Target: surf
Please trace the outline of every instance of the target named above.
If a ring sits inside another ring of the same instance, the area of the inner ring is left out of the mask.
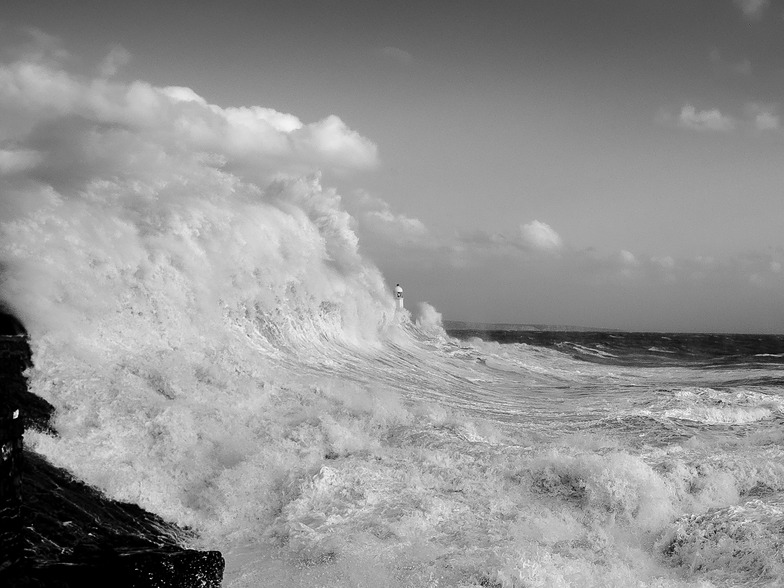
[[[221,109],[186,88],[159,88],[147,83],[94,83],[43,64],[31,69],[19,64],[5,68],[7,82],[41,71],[62,87],[29,104],[42,119],[19,136],[8,159],[19,164],[4,177],[0,239],[0,298],[29,332],[34,364],[26,372],[31,391],[54,406],[53,432],[31,430],[25,439],[30,448],[112,498],[134,503],[192,531],[194,546],[221,550],[227,558],[227,586],[672,586],[706,587],[781,580],[781,564],[772,548],[719,574],[728,552],[726,541],[702,544],[698,538],[724,520],[732,527],[726,536],[743,543],[734,523],[745,516],[778,521],[778,498],[783,489],[781,367],[774,362],[777,349],[746,348],[772,353],[756,373],[768,388],[738,389],[751,383],[748,364],[731,355],[700,357],[691,363],[649,348],[682,350],[673,339],[652,336],[642,351],[626,347],[622,336],[600,340],[593,333],[544,345],[516,340],[459,339],[445,332],[435,308],[399,309],[391,284],[361,251],[354,224],[339,195],[306,165],[315,157],[339,168],[372,164],[374,146],[333,117],[311,124],[268,109]],[[761,523],[753,531],[770,546],[773,528]],[[36,152],[31,137],[48,138],[52,153]]]

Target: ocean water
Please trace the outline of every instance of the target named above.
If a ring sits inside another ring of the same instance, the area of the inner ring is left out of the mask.
[[[0,100],[5,124],[0,151],[0,305],[20,319],[29,333],[34,365],[27,372],[30,389],[53,405],[56,434],[28,431],[25,444],[114,499],[131,502],[193,531],[194,547],[222,550],[227,560],[226,587],[658,587],[781,586],[784,582],[784,345],[779,337],[524,333],[464,333],[459,338],[444,331],[438,310],[425,302],[397,312],[391,286],[400,281],[410,299],[420,299],[404,275],[384,277],[360,246],[357,226],[398,237],[397,226],[425,230],[374,195],[356,192],[353,218],[337,191],[323,184],[317,168],[335,178],[375,166],[376,146],[334,116],[307,125],[292,115],[261,107],[221,108],[188,89],[90,75],[91,65],[53,49],[0,66]]]
[[[225,586],[778,586],[784,584],[784,339],[778,337],[647,335],[616,333],[460,333],[456,339],[434,326],[416,326],[405,311],[393,318],[373,345],[309,339],[297,347],[275,322],[249,330],[236,325],[232,341],[205,341],[197,353],[183,341],[154,353],[126,345],[124,362],[88,373],[73,355],[50,367],[39,360],[32,376],[38,390],[58,402],[60,439],[36,433],[28,443],[114,497],[135,502],[200,532],[200,546],[223,549],[228,561]]]
[[[25,187],[13,213],[0,219],[0,298],[29,331],[34,364],[28,373],[31,390],[54,405],[56,435],[29,431],[26,444],[114,499],[132,502],[196,532],[194,547],[221,549],[227,560],[226,587],[673,587],[780,586],[784,583],[784,342],[781,337],[656,335],[612,333],[446,333],[433,306],[396,311],[391,289],[375,266],[361,255],[351,220],[334,192],[321,187],[319,179],[279,180],[263,190],[197,158],[188,160],[201,175],[183,185],[175,176],[151,183],[117,177],[73,190]]]

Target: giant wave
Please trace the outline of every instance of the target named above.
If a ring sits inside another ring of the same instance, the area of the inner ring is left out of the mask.
[[[783,521],[784,463],[780,428],[764,428],[781,420],[781,389],[723,396],[718,410],[699,393],[708,374],[687,368],[651,369],[588,363],[549,348],[450,338],[429,307],[416,322],[407,311],[396,311],[384,277],[360,252],[352,220],[335,191],[324,187],[318,174],[299,174],[301,164],[348,165],[364,162],[369,143],[333,119],[307,127],[291,116],[264,109],[223,110],[186,89],[82,79],[48,63],[20,62],[3,66],[0,88],[4,109],[20,113],[20,128],[2,154],[1,298],[30,332],[34,366],[28,373],[31,390],[54,405],[56,435],[32,431],[26,439],[32,448],[115,499],[133,502],[196,532],[198,545],[220,548],[228,558],[228,586],[702,586],[781,581],[784,563],[775,547],[775,528]],[[730,534],[748,549],[735,524],[746,512],[754,514],[754,532],[767,547],[726,570],[727,542],[699,540],[726,518]],[[758,428],[716,432],[715,423]]]

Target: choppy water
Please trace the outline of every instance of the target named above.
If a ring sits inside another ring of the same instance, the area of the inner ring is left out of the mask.
[[[439,326],[439,313],[425,304],[414,321],[407,312],[396,312],[391,290],[377,268],[361,255],[353,222],[335,191],[321,187],[320,176],[294,177],[309,161],[281,161],[280,146],[290,145],[273,110],[222,111],[186,89],[90,82],[42,64],[5,69],[24,133],[10,137],[0,195],[0,303],[18,317],[29,332],[34,365],[28,374],[32,391],[54,405],[56,435],[29,432],[27,445],[113,498],[135,503],[198,534],[198,546],[222,550],[227,559],[226,586],[425,587],[656,587],[777,586],[783,583],[782,532],[784,525],[784,349],[781,338],[642,336],[616,334],[508,335],[501,341],[450,338]],[[25,98],[34,72],[68,90],[48,93],[63,104]],[[357,135],[348,133],[333,145],[357,145]]]
[[[200,546],[222,550],[227,559],[226,586],[509,587],[641,587],[776,586],[784,582],[784,346],[780,337],[520,333],[451,337],[440,328],[437,312],[425,305],[417,322],[405,311],[399,312],[377,269],[362,259],[335,196],[314,183],[295,181],[258,200],[256,189],[223,193],[220,202],[175,190],[152,201],[98,192],[61,199],[34,214],[0,222],[1,296],[29,330],[34,366],[28,373],[31,390],[54,405],[57,436],[30,432],[25,440],[34,449],[115,499],[132,502],[197,532]]]
[[[782,337],[548,333],[501,333],[451,338],[437,328],[416,328],[403,313],[372,347],[330,342],[298,348],[270,345],[273,334],[236,332],[237,341],[209,345],[196,356],[172,347],[153,356],[128,352],[126,361],[102,373],[84,374],[71,357],[40,381],[62,408],[61,439],[38,435],[33,445],[116,497],[131,500],[200,531],[204,545],[223,549],[228,561],[225,586],[776,586],[784,583],[784,411]]]

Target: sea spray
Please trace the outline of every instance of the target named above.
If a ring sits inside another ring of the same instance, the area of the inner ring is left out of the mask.
[[[225,552],[228,586],[527,586],[708,587],[781,582],[775,527],[784,478],[780,427],[782,370],[769,347],[751,375],[748,362],[694,365],[669,338],[634,345],[595,334],[545,347],[518,339],[503,343],[448,337],[434,308],[424,305],[416,318],[396,310],[390,289],[374,265],[360,255],[352,220],[336,192],[324,186],[314,167],[341,169],[372,166],[376,149],[334,117],[306,125],[291,115],[261,108],[220,108],[188,89],[80,78],[46,60],[6,64],[0,73],[0,99],[22,122],[3,156],[0,237],[0,298],[22,319],[31,335],[34,365],[28,372],[32,391],[54,404],[56,435],[32,431],[29,446],[114,498],[134,502],[194,531],[199,543]]]

